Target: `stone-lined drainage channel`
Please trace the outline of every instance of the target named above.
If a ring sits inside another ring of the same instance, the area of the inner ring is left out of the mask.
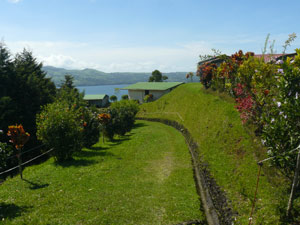
[[[205,212],[207,223],[210,225],[229,225],[233,224],[233,217],[236,215],[228,205],[228,201],[224,193],[217,184],[210,174],[210,173],[206,164],[200,161],[198,153],[199,148],[197,144],[193,139],[189,131],[181,124],[175,121],[169,120],[168,119],[152,118],[138,117],[135,119],[162,123],[166,125],[171,126],[181,132],[184,137],[189,149],[191,155],[195,182],[198,195],[199,195]],[[203,224],[199,221],[189,221],[181,224]]]

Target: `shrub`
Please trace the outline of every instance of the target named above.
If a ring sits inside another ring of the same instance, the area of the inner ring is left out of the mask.
[[[71,106],[65,101],[57,101],[44,107],[42,112],[37,116],[37,136],[39,140],[40,140],[50,148],[54,148],[53,155],[57,161],[61,161],[66,160],[72,158],[72,154],[77,151],[80,151],[83,145],[82,138],[83,126],[83,122],[81,118],[81,113],[79,109],[76,109],[76,106]]]
[[[107,109],[102,109],[102,113],[103,115],[108,114],[110,116],[103,125],[104,133],[109,139],[113,139],[113,138],[115,134],[120,135],[125,135],[125,133],[130,131],[133,127],[135,120],[135,116],[139,109],[139,106],[137,102],[133,100],[120,100],[122,101],[112,103],[110,107]]]
[[[151,94],[149,94],[145,96],[143,100],[146,104],[147,103],[153,101],[153,95]]]
[[[212,64],[206,63],[204,64],[199,66],[197,72],[197,76],[200,76],[200,81],[204,86],[206,89],[210,87],[212,81],[213,75],[217,67],[216,64]]]
[[[139,107],[139,105],[134,101],[118,101],[120,102],[113,103],[110,108],[112,117],[112,122],[114,123],[115,133],[121,135],[125,135],[125,133],[130,131],[133,127],[135,120],[135,116],[138,111]]]
[[[101,128],[101,126],[97,117],[97,113],[85,108],[85,109],[83,113],[83,143],[84,147],[90,148],[92,145],[96,144],[99,140]]]
[[[109,98],[110,101],[113,102],[117,101],[117,96],[115,95],[111,95]]]
[[[7,161],[8,157],[10,157],[12,155],[13,151],[11,147],[12,146],[10,146],[5,143],[0,142],[0,171],[1,171],[5,169],[7,165]]]
[[[294,60],[288,59],[277,64],[281,66],[280,67],[275,75],[277,79],[277,87],[276,91],[277,95],[275,94],[268,110],[264,110],[262,118],[262,123],[264,124],[262,136],[263,138],[263,142],[268,148],[268,154],[271,156],[275,156],[273,163],[284,171],[287,176],[289,177],[295,169],[296,163],[296,153],[289,153],[290,150],[294,149],[300,145],[300,103],[299,99],[300,89],[300,49],[296,49],[297,55]]]
[[[122,95],[121,99],[124,100],[128,100],[129,99],[128,95],[124,94],[126,95]]]
[[[114,128],[112,123],[111,122],[111,114],[109,114],[110,110],[104,109],[102,109],[102,114],[101,112],[98,116],[98,118],[100,122],[103,133],[105,136],[112,140],[114,136]]]

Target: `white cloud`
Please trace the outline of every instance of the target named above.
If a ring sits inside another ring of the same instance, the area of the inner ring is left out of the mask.
[[[47,65],[72,69],[92,68],[107,72],[150,72],[156,69],[158,69],[164,72],[179,71],[192,71],[196,70],[196,64],[199,59],[199,54],[209,54],[211,48],[209,44],[204,42],[195,42],[179,44],[171,47],[150,47],[146,46],[128,47],[105,47],[100,43],[89,44],[80,42],[44,42],[21,41],[17,42],[8,42],[6,43],[9,49],[14,53],[21,52],[23,48],[31,50],[34,56]]]
[[[22,1],[20,0],[7,0],[8,2],[13,3],[18,3]]]

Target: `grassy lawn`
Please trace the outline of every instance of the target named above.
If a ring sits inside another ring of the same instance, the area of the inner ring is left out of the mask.
[[[0,214],[3,224],[173,224],[196,219],[203,220],[204,216],[200,209],[200,202],[195,188],[189,152],[182,135],[173,128],[157,123],[144,122],[138,121],[133,131],[127,136],[114,142],[98,143],[90,149],[85,149],[73,160],[57,166],[52,159],[40,165],[34,166],[25,169],[24,174],[25,182],[16,177],[8,180],[0,186]]]
[[[259,144],[260,140],[250,134],[242,124],[237,111],[234,107],[234,102],[206,91],[202,87],[200,83],[192,83],[182,85],[155,102],[144,104],[138,115],[144,117],[165,118],[178,121],[184,125],[191,133],[200,146],[200,154],[204,161],[208,162],[211,173],[231,201],[233,209],[238,213],[236,224],[248,224],[248,219],[250,215],[252,201],[254,196],[258,167],[256,164],[257,161],[266,157],[265,151]],[[259,185],[258,198],[254,215],[254,224],[280,224],[280,212],[286,208],[289,186],[276,170],[270,168],[265,163]]]

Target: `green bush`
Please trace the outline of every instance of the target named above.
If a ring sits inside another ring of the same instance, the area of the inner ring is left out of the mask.
[[[145,104],[146,103],[153,101],[153,95],[151,94],[149,94],[145,96],[143,100]]]
[[[113,102],[117,101],[117,96],[115,95],[111,95],[109,98],[110,101]]]
[[[122,101],[116,102],[112,104],[110,108],[112,117],[112,122],[114,123],[115,133],[119,135],[125,135],[126,132],[130,132],[133,127],[135,120],[135,116],[139,109],[139,105],[134,101],[126,101]]]
[[[128,95],[124,94],[126,95],[122,95],[121,98],[123,100],[128,100],[129,99]]]
[[[0,171],[1,171],[5,169],[7,165],[7,161],[8,157],[12,155],[13,151],[11,146],[10,146],[5,143],[0,142]]]
[[[83,145],[82,136],[83,130],[83,122],[81,118],[82,114],[79,109],[76,109],[76,106],[71,106],[65,101],[57,101],[44,107],[42,112],[37,116],[37,136],[39,140],[40,140],[50,148],[54,148],[53,155],[57,161],[61,161],[66,160],[72,158],[73,153],[81,150]]]

